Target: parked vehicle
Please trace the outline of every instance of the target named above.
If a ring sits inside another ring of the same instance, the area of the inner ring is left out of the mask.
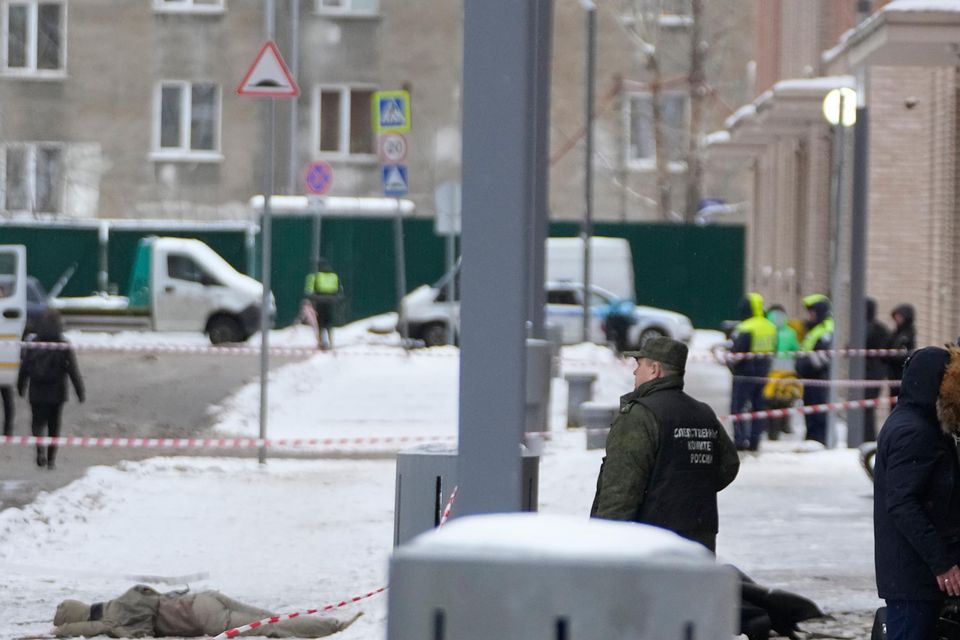
[[[607,339],[604,323],[612,311],[628,316],[629,322],[625,345],[627,349],[636,349],[652,337],[665,336],[688,343],[693,334],[693,327],[688,317],[677,312],[646,306],[636,305],[630,300],[622,298],[601,287],[591,285],[589,341],[599,344],[607,344]],[[547,294],[547,322],[561,327],[563,344],[574,344],[582,341],[583,296],[584,286],[578,282],[548,282],[546,286]]]
[[[20,342],[25,326],[27,317],[26,308],[27,287],[26,264],[26,248],[21,245],[0,245],[0,385],[12,385],[16,383],[20,361]]]
[[[632,321],[627,339],[628,344],[636,345],[656,335],[665,335],[688,341],[693,332],[689,319],[678,313],[633,304],[634,280],[632,256],[628,242],[621,238],[593,237],[591,241],[591,288],[597,301],[591,314],[590,340],[600,344],[607,343],[603,323],[613,302],[626,309]],[[546,250],[547,300],[547,322],[561,324],[565,343],[579,342],[582,331],[582,286],[583,244],[580,238],[548,238]],[[423,285],[410,292],[401,302],[410,338],[423,341],[427,347],[447,344],[448,328],[452,322],[455,332],[459,327],[459,264],[433,285]],[[453,300],[447,300],[447,285],[452,279],[456,282],[456,295]]]
[[[127,329],[166,331],[196,331],[206,333],[213,344],[243,342],[259,329],[263,288],[260,282],[235,270],[230,264],[203,242],[193,239],[162,237],[150,237],[141,240],[133,263],[128,297],[103,294],[72,298],[52,298],[50,303],[62,312],[65,328],[115,331]]]

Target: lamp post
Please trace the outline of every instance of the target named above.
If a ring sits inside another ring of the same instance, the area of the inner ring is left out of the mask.
[[[831,299],[834,311],[833,315],[835,322],[843,317],[837,312],[842,306],[843,274],[843,249],[845,245],[844,208],[846,144],[846,129],[856,123],[856,92],[847,86],[829,91],[823,101],[823,114],[828,123],[833,127],[834,137],[832,195],[832,206],[834,223],[831,246]],[[830,412],[827,443],[830,448],[836,445],[836,432],[835,415]],[[830,359],[830,381],[835,382],[839,377],[838,359],[835,357]],[[836,384],[830,384],[828,402],[835,402]],[[839,327],[835,327],[835,339],[839,332]],[[861,301],[859,312],[863,313],[863,305]],[[851,316],[855,309],[851,306]]]
[[[585,166],[584,183],[585,213],[581,231],[583,242],[583,301],[582,336],[583,342],[590,342],[589,329],[591,317],[590,309],[591,259],[591,238],[593,234],[593,171],[592,167],[593,145],[594,97],[594,86],[596,47],[596,6],[593,0],[581,0],[581,4],[586,11],[587,43],[585,102],[586,127],[585,134]]]

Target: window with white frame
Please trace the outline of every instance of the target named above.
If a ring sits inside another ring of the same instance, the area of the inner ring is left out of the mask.
[[[629,95],[627,116],[629,133],[628,159],[631,165],[637,168],[652,168],[656,161],[656,147],[652,97],[651,93],[637,93]],[[663,140],[668,161],[675,162],[684,159],[687,150],[688,98],[687,94],[679,92],[664,92],[660,94],[663,129]]]
[[[206,13],[222,13],[225,9],[225,4],[226,0],[153,0],[153,6],[156,11],[163,12],[183,12]]]
[[[10,143],[0,147],[0,176],[2,180],[0,194],[0,206],[3,210],[11,212],[56,213],[62,210],[62,202],[64,167],[64,146],[58,143]]]
[[[380,5],[380,0],[315,0],[315,7],[316,13],[323,15],[375,16],[379,15]]]
[[[2,69],[4,73],[15,75],[48,76],[62,76],[65,68],[65,50],[66,8],[63,0],[0,0],[0,20],[2,24]]]
[[[321,155],[366,157],[375,154],[375,145],[371,114],[371,102],[375,87],[320,86],[316,88],[314,98],[314,122],[315,152]]]
[[[154,133],[154,153],[165,158],[180,156],[193,160],[206,158],[219,160],[220,136],[220,115],[221,105],[220,88],[216,83],[206,82],[164,81],[158,87],[156,101],[156,121]]]

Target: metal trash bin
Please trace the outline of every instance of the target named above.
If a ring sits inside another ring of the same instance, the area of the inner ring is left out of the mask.
[[[400,546],[417,535],[438,526],[444,510],[457,483],[458,449],[448,444],[428,444],[397,453],[395,496],[394,546]],[[523,511],[536,511],[538,507],[539,475],[539,456],[526,451],[523,455],[521,470],[523,486],[522,507]]]
[[[597,374],[583,372],[581,373],[568,373],[563,376],[568,384],[567,415],[567,428],[574,428],[584,426],[580,414],[580,404],[593,400],[593,384],[597,378]]]
[[[390,564],[387,640],[553,640],[649,638],[659,640],[731,640],[739,620],[739,578],[731,567],[718,565],[709,550],[663,529],[638,524],[544,514],[497,514],[467,517],[449,522],[442,530],[426,533],[394,551]]]
[[[592,449],[604,448],[609,429],[619,409],[619,406],[593,401],[581,403],[579,410],[582,422],[586,432],[586,449]]]

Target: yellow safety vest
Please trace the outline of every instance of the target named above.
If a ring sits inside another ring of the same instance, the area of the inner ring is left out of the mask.
[[[338,293],[340,288],[338,275],[333,272],[317,272],[306,275],[305,292],[307,295],[314,294],[325,294],[329,295]]]

